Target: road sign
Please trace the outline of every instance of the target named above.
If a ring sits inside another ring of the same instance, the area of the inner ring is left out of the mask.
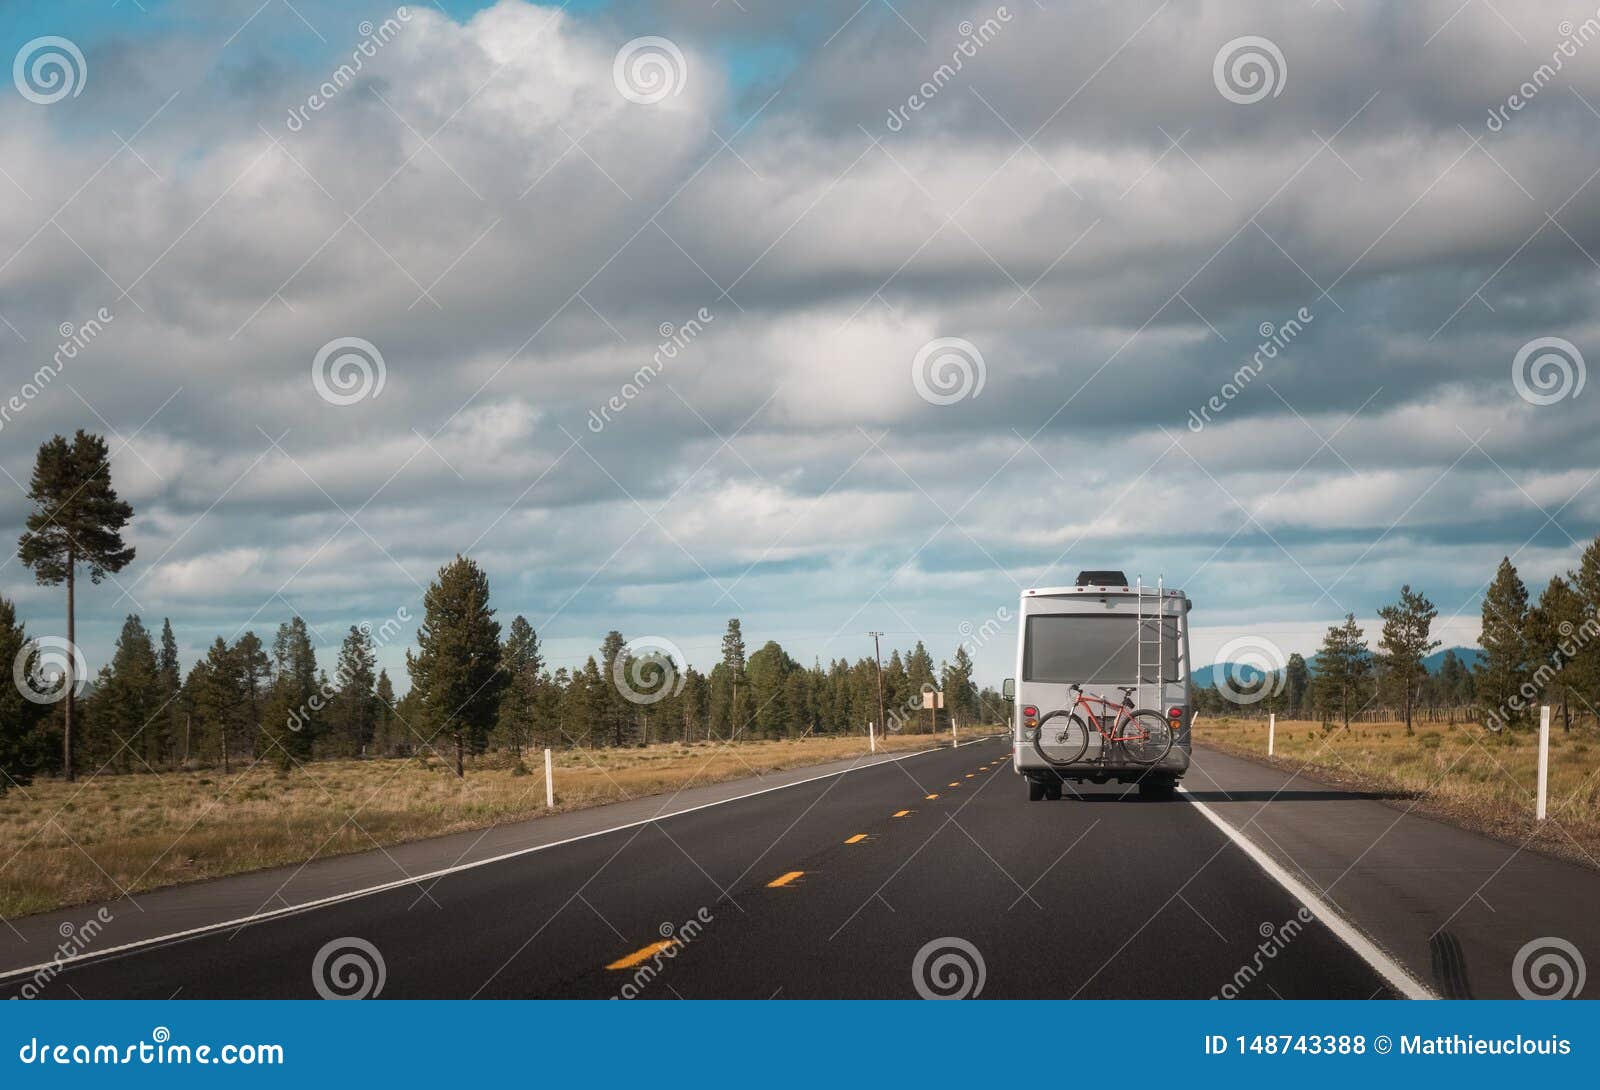
[[[942,709],[944,706],[943,693],[937,691],[925,690],[922,695],[923,699],[922,706],[925,709]]]

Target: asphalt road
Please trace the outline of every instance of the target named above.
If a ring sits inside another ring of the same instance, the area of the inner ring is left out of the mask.
[[[38,989],[46,998],[297,997],[374,989],[382,998],[467,997],[719,998],[904,997],[953,991],[993,998],[1211,997],[1230,989],[1242,998],[1370,998],[1396,994],[1383,975],[1297,901],[1190,801],[1142,802],[1117,787],[1087,788],[1081,798],[1029,804],[1022,781],[1009,770],[1005,741],[993,740],[868,767],[574,841],[442,877],[255,923],[69,964]],[[0,995],[13,995],[26,980],[0,981]]]

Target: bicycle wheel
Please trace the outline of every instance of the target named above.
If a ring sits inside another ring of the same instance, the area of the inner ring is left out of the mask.
[[[1119,743],[1130,760],[1142,765],[1155,765],[1167,755],[1174,743],[1174,733],[1165,717],[1153,710],[1140,710],[1134,712],[1129,720],[1123,723],[1114,741]]]
[[[1089,729],[1080,717],[1069,709],[1059,709],[1044,715],[1034,733],[1033,742],[1036,753],[1041,759],[1053,766],[1066,766],[1079,761],[1087,750],[1089,738]]]

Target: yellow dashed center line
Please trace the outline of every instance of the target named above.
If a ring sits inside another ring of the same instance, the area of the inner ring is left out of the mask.
[[[787,873],[775,879],[767,884],[767,888],[778,888],[786,886],[802,876],[805,872],[797,870]]]
[[[966,774],[966,778],[974,778],[975,774]]]
[[[669,938],[648,945],[633,953],[606,965],[606,970],[625,970],[633,967],[676,945],[678,940]]]
[[[950,782],[947,786],[952,788],[960,786],[959,782]]]
[[[903,809],[896,812],[891,817],[898,818],[908,815],[911,811],[909,809]]]
[[[867,839],[867,834],[862,833],[860,834],[855,834],[844,841],[845,844],[855,844]]]
[[[924,797],[928,800],[935,800],[940,796],[936,793],[930,793]]]

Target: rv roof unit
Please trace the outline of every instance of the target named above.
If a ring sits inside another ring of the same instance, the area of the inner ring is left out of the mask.
[[[1085,570],[1078,574],[1075,585],[1079,587],[1127,587],[1129,584],[1125,574],[1121,571],[1103,570]]]

